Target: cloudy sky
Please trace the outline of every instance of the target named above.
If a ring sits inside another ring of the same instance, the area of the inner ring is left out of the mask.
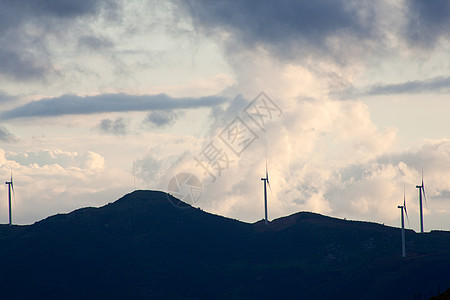
[[[266,158],[270,176],[269,219],[305,210],[342,218],[377,222],[399,227],[400,209],[405,189],[411,229],[419,231],[418,188],[423,170],[426,191],[425,230],[440,229],[450,230],[450,113],[450,1],[376,1],[327,0],[313,1],[252,1],[64,0],[12,1],[0,0],[0,176],[6,181],[13,172],[16,196],[13,205],[14,223],[29,224],[51,215],[86,206],[99,206],[115,200],[134,189],[170,190],[168,185],[173,176],[185,172],[197,176],[204,187],[195,205],[207,211],[254,223],[263,217],[263,186]],[[1,187],[0,222],[7,223],[7,185]]]

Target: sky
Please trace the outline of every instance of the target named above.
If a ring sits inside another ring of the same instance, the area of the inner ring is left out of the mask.
[[[248,222],[256,222],[264,217],[263,182],[267,163],[270,186],[268,193],[269,220],[302,211],[310,211],[335,217],[400,226],[400,209],[405,194],[409,219],[408,228],[419,230],[418,186],[424,179],[427,202],[424,208],[424,230],[450,230],[450,104],[448,100],[450,91],[450,2],[444,0],[378,1],[327,0],[311,1],[254,1],[62,0],[12,1],[0,0],[0,176],[7,182],[12,172],[14,184],[13,223],[31,224],[49,216],[88,206],[98,207],[113,201],[136,189],[149,189],[173,192],[173,179],[190,173],[201,193],[190,199],[193,205],[209,212]],[[7,184],[0,188],[0,223],[8,223]]]

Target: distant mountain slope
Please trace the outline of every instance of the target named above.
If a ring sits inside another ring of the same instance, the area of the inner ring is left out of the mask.
[[[186,204],[183,208],[173,206],[165,193],[154,191],[135,191],[101,208],[84,208],[71,213],[53,216],[29,226],[0,226],[0,291],[3,299],[82,299],[90,298],[113,299],[320,299],[415,299],[434,296],[450,287],[450,232],[436,232],[417,234],[409,229],[407,233],[407,259],[400,258],[400,229],[365,222],[349,221],[303,212],[275,220],[266,226],[261,222],[250,224],[207,213]]]

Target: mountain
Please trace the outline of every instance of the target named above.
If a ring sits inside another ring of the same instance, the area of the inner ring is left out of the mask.
[[[29,226],[0,226],[0,299],[267,299],[426,299],[450,288],[450,232],[436,231],[419,235],[409,229],[406,234],[408,258],[401,258],[400,229],[373,223],[343,220],[305,212],[274,220],[267,226],[261,221],[251,224],[211,214],[185,204],[174,206],[171,202],[180,201],[165,193],[156,191],[135,191],[108,205],[98,208],[83,208],[68,214],[55,215]]]

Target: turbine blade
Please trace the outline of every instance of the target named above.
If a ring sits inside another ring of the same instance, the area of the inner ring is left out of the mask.
[[[267,184],[269,188],[270,192],[272,192],[269,179],[267,164],[267,156],[266,159],[266,176]]]
[[[406,204],[405,191],[405,186],[404,188],[404,201],[403,205],[405,208],[406,210]]]
[[[11,185],[11,189],[12,189],[14,200],[15,198],[15,194],[13,180],[12,172],[11,171],[10,179]]]
[[[427,207],[427,199],[425,191],[425,188],[422,182],[422,190],[423,196],[425,203],[426,209]]]
[[[410,223],[408,215],[406,203],[405,194],[404,195],[404,202],[403,207],[404,205],[405,214],[407,219],[408,225],[408,227],[410,227]]]
[[[408,229],[410,227],[410,223],[407,211],[406,206],[403,208],[405,209],[405,213],[408,224]]]
[[[422,187],[423,185],[423,167],[422,169]]]
[[[268,180],[268,172],[267,161],[267,157],[266,159],[266,177]]]
[[[404,201],[403,206],[405,213],[408,224],[408,228],[410,227],[410,223],[408,215],[406,203],[405,190],[405,185],[404,187]]]
[[[423,176],[423,167],[422,170],[422,184],[421,182],[422,188],[423,198],[424,198],[426,209],[427,207],[427,200],[426,196],[424,183]]]

